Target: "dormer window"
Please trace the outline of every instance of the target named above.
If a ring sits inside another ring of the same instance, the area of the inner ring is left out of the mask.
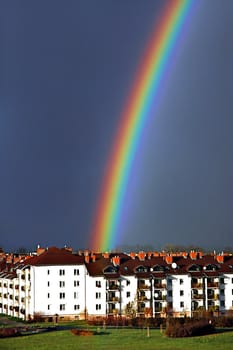
[[[113,266],[109,266],[107,267],[102,271],[105,273],[116,273],[117,272],[117,268]]]
[[[135,272],[140,272],[138,273],[143,272],[147,272],[147,268],[141,265],[139,266],[135,269]]]
[[[194,264],[192,265],[188,268],[188,271],[192,272],[192,271],[196,272],[194,271],[200,271],[201,269],[199,265]]]
[[[155,265],[154,267],[153,265],[152,271],[155,272],[163,272],[164,271],[164,267],[160,265]]]
[[[203,269],[207,271],[216,271],[217,270],[217,266],[213,264],[209,264],[203,267]]]

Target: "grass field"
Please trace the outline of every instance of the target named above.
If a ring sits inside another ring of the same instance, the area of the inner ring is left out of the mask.
[[[24,336],[15,338],[8,338],[0,339],[0,350],[78,350],[106,350],[128,350],[137,349],[150,350],[154,349],[163,350],[180,350],[185,349],[189,350],[198,348],[198,350],[233,350],[233,331],[220,333],[206,336],[191,338],[173,339],[165,337],[159,330],[150,330],[149,338],[146,329],[106,329],[104,334],[89,336],[85,337],[73,335],[69,330],[62,330],[28,336]]]

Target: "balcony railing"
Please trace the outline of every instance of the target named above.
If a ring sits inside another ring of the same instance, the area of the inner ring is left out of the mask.
[[[217,282],[207,282],[207,287],[210,288],[218,288],[219,287],[219,283]]]
[[[106,287],[108,288],[106,289],[111,290],[119,290],[120,286],[116,284],[112,284]]]
[[[163,289],[167,288],[166,287],[166,284],[162,283],[154,283],[154,288]]]
[[[192,297],[192,299],[203,299],[204,295],[202,294],[193,294]]]
[[[145,284],[139,284],[138,287],[138,289],[145,290],[149,290],[150,288],[150,286]]]
[[[143,302],[151,300],[147,297],[145,296],[144,296],[139,296],[138,299],[139,303],[140,301]]]
[[[120,302],[120,298],[118,297],[110,297],[110,295],[107,299],[108,302]]]
[[[191,288],[195,289],[199,289],[203,287],[204,286],[200,283],[193,283],[192,281],[191,286]]]

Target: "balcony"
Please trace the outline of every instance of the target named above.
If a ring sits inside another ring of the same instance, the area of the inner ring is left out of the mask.
[[[107,290],[119,290],[120,286],[116,284],[110,284],[107,286]]]
[[[139,313],[143,313],[144,314],[146,310],[146,308],[144,307],[139,307],[137,312]]]
[[[192,299],[198,300],[202,300],[204,297],[204,295],[202,294],[193,294],[192,297]]]
[[[154,288],[161,289],[165,289],[166,288],[166,284],[162,283],[154,283]]]
[[[154,300],[166,300],[166,296],[164,295],[162,295],[162,293],[155,292],[154,295]]]
[[[218,288],[219,287],[219,283],[217,282],[207,282],[207,288]]]
[[[139,284],[138,287],[139,290],[150,290],[150,286],[145,284]]]
[[[151,300],[146,296],[139,296],[138,298],[138,302],[145,302]]]
[[[199,289],[203,288],[203,287],[202,283],[196,283],[192,282],[191,284],[191,288],[194,289]]]
[[[107,299],[107,302],[115,303],[120,302],[120,298],[115,296],[116,297],[112,297],[110,295]]]
[[[119,309],[115,308],[116,309],[109,309],[107,312],[108,315],[115,315],[119,314]]]
[[[155,307],[154,312],[156,313],[165,312],[164,309],[165,308],[159,307]]]

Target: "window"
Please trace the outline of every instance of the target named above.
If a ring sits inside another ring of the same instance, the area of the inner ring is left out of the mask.
[[[101,286],[101,281],[96,281],[96,287],[100,288]]]
[[[50,293],[49,294],[48,292],[47,297],[50,298]]]
[[[61,275],[65,275],[65,270],[64,269],[60,269],[59,272],[60,277]]]
[[[116,273],[117,272],[117,268],[114,266],[109,266],[104,269],[104,273]]]
[[[221,307],[225,307],[225,301],[221,300],[223,301],[220,301],[220,305]]]
[[[233,288],[232,290],[232,296],[233,294]]]
[[[151,269],[155,272],[163,272],[164,271],[164,267],[160,265],[156,265]]]
[[[75,279],[74,283],[74,287],[80,286],[79,285],[79,281],[76,281]]]
[[[172,297],[172,291],[170,289],[168,292],[168,296],[171,297]]]
[[[200,271],[201,269],[199,265],[193,264],[195,265],[191,265],[188,269],[188,271]]]
[[[221,284],[224,284],[224,278],[220,278],[219,280]]]
[[[220,289],[220,295],[224,295],[225,294],[224,289]]]
[[[80,309],[80,305],[74,305],[74,310],[79,310]]]
[[[147,270],[147,268],[141,265],[139,266],[134,270],[137,272],[146,272]]]
[[[206,265],[203,269],[205,269],[207,271],[215,271],[217,269],[216,265],[212,264],[210,264]]]
[[[130,286],[130,281],[128,279],[126,282],[127,287],[129,284]]]
[[[76,292],[74,292],[74,299],[78,298],[78,293]]]
[[[184,296],[184,291],[182,290],[180,290],[180,296]]]
[[[233,279],[232,277],[231,282],[233,285]]]
[[[50,273],[50,270],[47,270],[47,275],[51,274]]]
[[[183,308],[184,306],[184,302],[182,302],[184,301],[180,302],[180,307]]]
[[[60,298],[60,299],[64,299],[65,298],[65,294],[66,293],[62,292],[59,294]]]
[[[74,269],[74,275],[79,275],[79,269]]]
[[[100,292],[96,292],[96,299],[100,299],[101,297],[101,293]]]
[[[48,280],[47,284],[48,288],[50,286],[50,282]]]
[[[130,292],[128,291],[127,290],[126,295],[127,298],[130,297]]]
[[[59,286],[61,287],[65,287],[65,281],[59,281]]]
[[[101,304],[96,304],[96,310],[101,310]]]
[[[181,286],[184,282],[184,281],[185,280],[181,279],[179,281]]]
[[[60,311],[64,311],[65,309],[65,304],[60,304]]]
[[[47,309],[50,310],[50,306],[49,304]]]

